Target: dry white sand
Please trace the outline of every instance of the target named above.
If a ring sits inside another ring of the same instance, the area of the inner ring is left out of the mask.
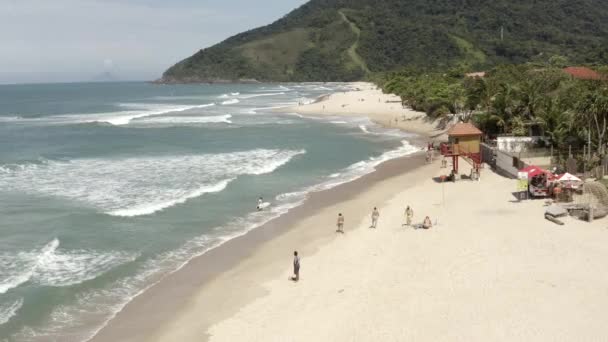
[[[359,82],[352,84],[353,91],[335,93],[324,97],[321,101],[306,105],[284,108],[277,110],[283,112],[290,112],[305,115],[360,116],[366,116],[376,123],[386,127],[403,129],[407,131],[426,135],[438,140],[445,138],[445,129],[440,129],[437,121],[428,120],[425,113],[402,107],[400,97],[392,94],[385,94],[371,83]]]
[[[298,284],[286,280],[291,273],[290,256],[286,251],[284,270],[263,283],[257,297],[226,318],[219,320],[208,332],[211,341],[570,341],[600,341],[606,338],[605,318],[608,313],[608,276],[605,264],[608,257],[608,233],[602,220],[591,224],[570,219],[561,227],[543,219],[543,201],[516,202],[511,194],[517,183],[484,169],[480,182],[465,180],[454,183],[438,184],[430,177],[447,172],[436,163],[409,174],[415,186],[401,190],[405,175],[377,185],[354,200],[336,205],[348,213],[364,210],[360,204],[368,198],[370,206],[383,195],[387,198],[379,207],[381,214],[378,229],[370,229],[368,216],[355,222],[347,220],[347,233],[333,238],[316,252],[305,251],[301,258],[301,279]],[[204,337],[204,332],[197,329],[201,317],[215,313],[202,299],[210,294],[202,290],[190,308],[178,314],[156,338],[162,341],[194,341]],[[256,254],[244,267],[234,270],[208,289],[231,283],[224,291],[230,291],[249,284],[256,270]],[[402,227],[405,204],[413,205],[417,224],[428,214],[438,224],[429,230]],[[336,208],[332,207],[310,219],[325,218],[332,221]],[[281,244],[298,242],[286,240]],[[329,227],[327,235],[334,234]]]

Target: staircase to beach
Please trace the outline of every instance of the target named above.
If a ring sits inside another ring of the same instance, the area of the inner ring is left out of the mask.
[[[460,157],[468,163],[475,169],[480,169],[482,162],[481,153],[474,153],[470,152],[463,146],[456,144],[442,143],[440,147],[441,153],[443,156],[450,157]]]

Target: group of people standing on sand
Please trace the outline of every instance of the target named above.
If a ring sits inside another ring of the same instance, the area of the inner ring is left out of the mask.
[[[414,212],[412,208],[408,205],[405,210],[404,216],[405,215],[406,222],[403,226],[412,226],[412,221],[414,216]],[[432,226],[432,222],[429,216],[426,216],[421,226],[420,227],[424,229],[430,229]],[[416,226],[413,227],[416,228]]]
[[[293,268],[293,275],[289,279],[295,282],[299,281],[300,263],[300,259],[297,251],[294,251]],[[412,208],[408,205],[406,208],[404,213],[406,222],[401,226],[412,226],[412,222],[414,217],[414,212]],[[371,214],[371,224],[369,228],[376,229],[378,224],[380,213],[377,207],[374,207]],[[336,233],[344,234],[345,216],[339,212],[336,224],[337,228]],[[421,227],[419,228],[428,229],[432,228],[432,222],[429,216],[426,216],[423,222],[420,226],[414,226],[414,228]]]
[[[401,226],[412,226],[413,216],[414,218],[414,212],[412,208],[408,205],[405,210],[405,223]],[[374,207],[371,214],[371,224],[369,228],[376,229],[378,224],[380,213],[377,207]],[[337,233],[344,233],[344,226],[345,218],[343,214],[339,212],[337,220]],[[422,224],[418,226],[414,226],[414,228],[421,227],[419,228],[428,229],[432,228],[432,222],[429,216],[426,216]]]

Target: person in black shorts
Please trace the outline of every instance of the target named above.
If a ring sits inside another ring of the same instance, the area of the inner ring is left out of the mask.
[[[297,251],[294,251],[293,268],[294,272],[293,270],[294,276],[290,279],[296,282],[299,281],[300,260]]]

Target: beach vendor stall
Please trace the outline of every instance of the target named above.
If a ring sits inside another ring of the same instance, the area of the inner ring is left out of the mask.
[[[549,171],[541,168],[537,166],[532,165],[518,171],[521,173],[528,173],[528,191],[532,197],[545,197],[549,196],[549,186],[551,181],[555,178],[553,174]]]
[[[565,173],[565,174],[558,176],[557,177],[557,181],[562,187],[567,188],[577,189],[579,187],[583,184],[583,181],[579,178],[569,173]]]
[[[554,188],[553,190],[556,200],[566,202],[571,202],[573,198],[573,194],[578,188],[582,186],[583,182],[581,179],[569,173],[565,173],[565,174],[557,176],[556,177],[553,183]]]

